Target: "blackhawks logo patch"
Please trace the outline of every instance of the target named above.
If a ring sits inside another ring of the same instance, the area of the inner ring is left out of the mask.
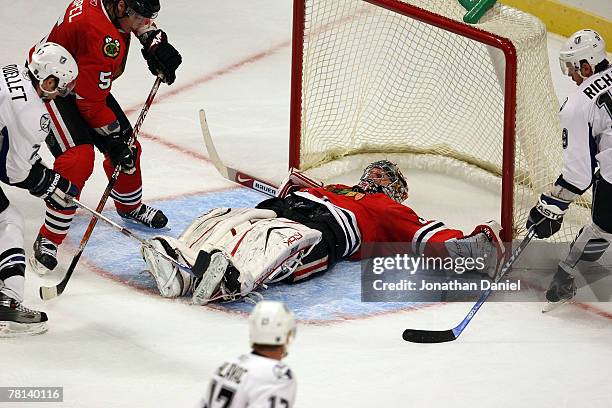
[[[106,36],[104,40],[103,49],[103,51],[104,55],[111,58],[115,58],[119,55],[120,51],[120,44],[119,40],[115,39],[114,39],[110,36]]]

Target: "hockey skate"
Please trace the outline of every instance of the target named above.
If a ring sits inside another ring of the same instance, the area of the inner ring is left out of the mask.
[[[485,268],[480,272],[487,275],[490,279],[495,280],[499,264],[503,258],[504,250],[499,236],[501,229],[500,224],[495,221],[490,221],[484,224],[478,225],[470,235],[459,239],[454,239],[446,242],[446,247],[450,255],[454,257],[471,258],[485,258]]]
[[[196,283],[192,296],[192,303],[198,305],[204,305],[208,303],[221,286],[221,282],[226,271],[230,263],[226,255],[218,250],[214,250],[209,254],[201,250],[198,260],[194,266],[194,273],[198,270],[203,270],[202,278]]]
[[[162,211],[154,208],[142,203],[139,207],[127,213],[117,211],[121,217],[127,220],[144,225],[150,228],[161,229],[167,225],[168,219]]]
[[[546,298],[548,302],[541,312],[546,313],[552,310],[558,306],[571,301],[574,297],[577,291],[577,289],[574,276],[567,272],[562,265],[559,265],[558,269],[546,293]]]
[[[185,295],[190,291],[194,280],[192,276],[186,272],[162,258],[153,250],[144,246],[140,246],[140,251],[143,258],[148,267],[148,271],[154,278],[161,295],[168,298],[174,298]],[[184,256],[179,250],[175,248],[163,237],[154,237],[148,241],[155,249],[168,255],[179,262],[188,263]]]
[[[30,266],[34,272],[41,276],[43,276],[54,269],[58,265],[57,254],[58,246],[48,239],[44,237],[39,232],[39,234],[33,245],[34,252],[28,259]]]
[[[19,302],[0,292],[0,337],[14,337],[26,335],[34,335],[41,334],[47,331],[47,327],[46,323],[48,319],[46,313],[32,310],[25,307]]]

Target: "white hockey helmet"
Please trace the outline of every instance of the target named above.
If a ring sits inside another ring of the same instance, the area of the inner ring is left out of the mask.
[[[574,70],[580,73],[580,61],[586,60],[592,68],[593,73],[595,73],[595,66],[606,59],[606,47],[605,42],[601,36],[595,31],[590,29],[583,29],[571,35],[562,47],[559,53],[559,58],[561,70],[564,75],[568,75],[569,69],[568,65],[573,66]]]
[[[282,302],[262,300],[256,305],[249,317],[249,327],[250,343],[260,345],[272,345],[277,346],[281,345],[288,346],[294,337],[296,332],[296,324],[294,315]]]
[[[60,96],[65,96],[69,94],[74,87],[78,73],[78,67],[74,58],[65,48],[58,44],[49,42],[38,45],[28,64],[28,68],[35,78],[42,82],[50,76],[52,76],[58,79],[58,85],[55,91],[50,91],[40,88],[48,94],[52,94],[58,92]]]

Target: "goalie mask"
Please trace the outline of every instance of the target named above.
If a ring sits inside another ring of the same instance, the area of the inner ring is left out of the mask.
[[[408,184],[397,165],[387,160],[382,160],[370,164],[365,169],[356,188],[361,191],[372,194],[377,193],[383,193],[400,204],[408,198]]]

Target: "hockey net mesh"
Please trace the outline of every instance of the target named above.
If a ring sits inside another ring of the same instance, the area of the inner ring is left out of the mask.
[[[504,55],[502,51],[484,44],[362,0],[305,0],[301,107],[300,168],[309,170],[350,155],[380,153],[427,156],[432,167],[447,166],[450,159],[465,163],[467,177],[482,171],[494,177],[501,187],[504,113]],[[513,236],[524,234],[524,224],[541,191],[558,177],[562,163],[561,135],[557,114],[559,106],[550,78],[545,27],[537,18],[503,5],[495,5],[481,20],[477,27],[511,40],[516,48],[518,72],[516,80],[515,169],[514,185]],[[460,22],[465,11],[456,0],[404,0],[401,1]],[[579,225],[588,221],[590,197],[585,196],[567,215],[563,231],[555,236],[558,241],[571,242]]]

